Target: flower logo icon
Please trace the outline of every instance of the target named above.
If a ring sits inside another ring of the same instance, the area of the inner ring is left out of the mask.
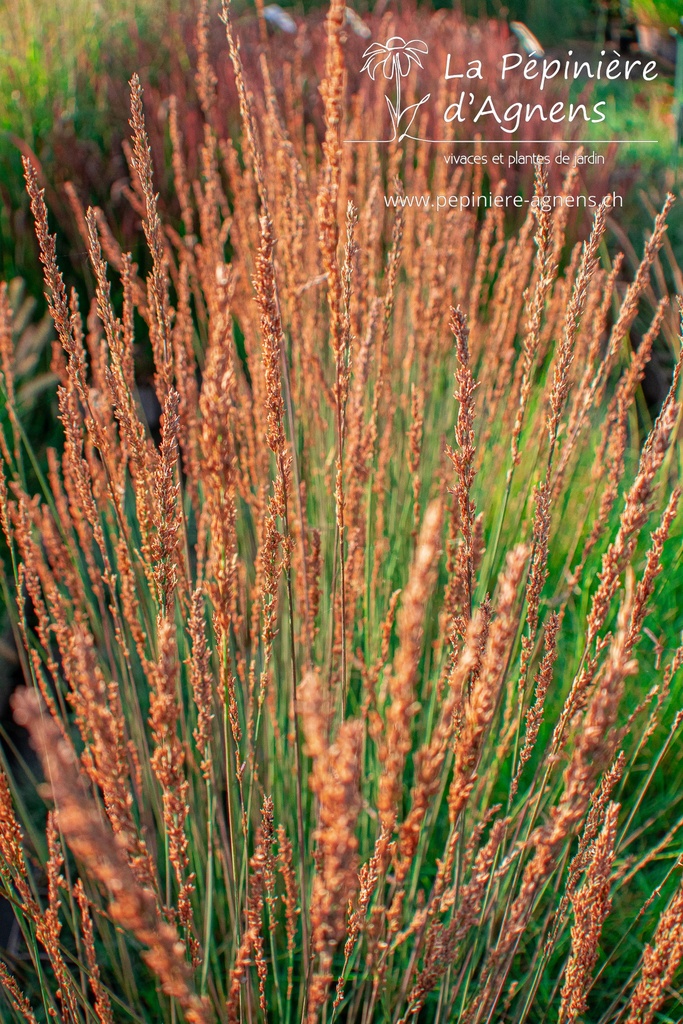
[[[402,109],[401,104],[401,79],[407,77],[414,62],[422,69],[423,65],[420,56],[428,53],[428,45],[421,40],[415,39],[406,42],[402,37],[393,36],[384,43],[372,43],[363,54],[365,61],[360,72],[366,71],[374,82],[378,71],[382,71],[385,79],[394,81],[396,89],[396,101],[393,105],[389,97],[385,97],[390,113],[393,130],[392,139],[386,141],[402,140],[409,136],[409,131],[419,108],[431,97],[429,93],[418,102]],[[400,121],[404,124],[399,133]]]
[[[377,71],[382,67],[385,78],[406,77],[409,73],[413,61],[421,68],[423,67],[419,54],[425,54],[429,51],[427,46],[422,40],[412,40],[406,43],[403,38],[396,36],[391,38],[384,44],[374,43],[365,50],[363,57],[367,59],[360,72],[367,70],[374,82]]]

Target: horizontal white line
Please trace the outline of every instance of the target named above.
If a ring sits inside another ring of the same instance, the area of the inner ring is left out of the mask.
[[[616,139],[598,140],[594,139],[574,140],[546,140],[530,139],[518,140],[510,139],[488,140],[477,139],[463,140],[441,140],[413,139],[413,141],[424,142],[430,144],[451,145],[456,146],[462,144],[514,144],[518,145],[533,144],[555,144],[560,145],[597,144],[657,144],[660,140],[654,139]],[[345,144],[368,144],[389,145],[391,140],[350,140],[346,139]]]
[[[554,144],[562,145],[581,144],[606,144],[610,143],[621,144],[641,143],[654,144],[660,140],[648,139],[626,139],[618,140],[614,139],[602,140],[589,139],[579,140],[520,140],[504,139],[502,140],[454,140],[453,145],[458,145],[461,141],[465,143],[474,143],[479,142],[483,144]],[[434,140],[446,145],[445,140]]]

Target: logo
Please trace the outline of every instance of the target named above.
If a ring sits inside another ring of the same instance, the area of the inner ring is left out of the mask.
[[[429,93],[418,102],[402,108],[401,80],[409,75],[413,63],[423,69],[420,57],[428,53],[428,46],[423,40],[415,39],[406,42],[402,37],[393,36],[384,43],[372,43],[363,54],[365,61],[360,72],[367,72],[374,82],[377,74],[380,70],[386,80],[395,82],[395,102],[390,101],[389,96],[385,96],[391,119],[393,133],[391,139],[379,140],[388,143],[414,137],[410,133],[410,129],[421,106],[430,99]]]
[[[610,139],[564,138],[561,123],[598,124],[606,121],[605,100],[595,101],[587,82],[577,97],[572,92],[569,84],[577,81],[641,77],[645,82],[657,78],[656,60],[643,64],[642,60],[607,59],[602,49],[598,61],[576,59],[571,48],[564,59],[546,57],[535,39],[521,23],[512,23],[512,29],[526,56],[516,50],[492,55],[494,59],[472,58],[464,64],[449,52],[446,56],[443,82],[454,82],[452,93],[436,93],[436,104],[443,97],[446,108],[433,111],[433,123],[449,125],[446,137],[424,138],[417,134],[416,117],[433,94],[429,92],[418,101],[404,105],[403,91],[404,81],[416,67],[423,70],[423,59],[430,51],[424,40],[391,36],[385,43],[371,43],[364,52],[361,73],[367,72],[373,83],[379,78],[387,83],[385,98],[391,121],[391,136],[383,139],[346,139],[350,143],[390,144],[409,139],[423,143],[446,145],[515,143],[552,145],[567,142],[606,143]],[[512,138],[526,125],[531,125],[522,138]],[[501,138],[481,138],[491,132],[501,133]],[[544,122],[551,122],[550,135],[544,129]],[[468,138],[456,138],[462,131]],[[585,134],[579,129],[571,134]]]

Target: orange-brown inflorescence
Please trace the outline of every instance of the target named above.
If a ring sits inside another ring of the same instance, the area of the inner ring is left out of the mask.
[[[673,979],[683,956],[683,889],[679,886],[659,920],[652,945],[648,944],[644,951],[641,973],[630,1003],[630,1013],[627,1019],[628,1024],[650,1024],[664,1001],[668,987]]]
[[[588,988],[597,959],[602,926],[611,909],[610,890],[619,805],[610,803],[606,813],[604,826],[594,845],[592,857],[586,873],[585,881],[573,899],[573,905],[575,922],[571,931],[572,945],[570,957],[566,967],[559,1021],[574,1022],[585,1012]]]
[[[333,742],[328,744],[322,692],[318,675],[310,671],[300,687],[299,707],[308,754],[314,759],[310,784],[318,802],[318,825],[315,831],[317,869],[313,879],[311,903],[311,952],[316,959],[310,984],[307,1017],[310,1024],[318,1020],[329,987],[333,982],[332,967],[335,948],[345,935],[346,907],[354,898],[358,887],[358,840],[355,833],[360,807],[360,760],[363,723],[357,719],[348,719],[341,725]]]
[[[165,992],[178,1001],[193,1024],[206,1024],[210,1019],[208,1008],[193,990],[189,965],[184,958],[184,947],[174,927],[161,919],[154,894],[140,886],[127,861],[124,847],[104,823],[79,774],[74,752],[41,706],[38,696],[25,688],[17,692],[14,698],[15,718],[27,729],[40,756],[56,810],[58,825],[74,855],[84,866],[88,874],[108,892],[110,899],[108,913],[119,926],[135,935],[146,948],[143,957],[160,982]],[[44,925],[51,944],[55,929],[48,916]]]
[[[387,709],[387,723],[384,748],[380,755],[383,765],[379,781],[377,804],[381,823],[389,832],[393,830],[402,802],[404,768],[407,756],[412,748],[411,720],[417,712],[416,695],[416,684],[422,648],[422,636],[427,602],[435,579],[440,548],[442,510],[440,502],[434,502],[426,511],[408,583],[403,593],[397,623],[399,646],[389,680],[390,703]]]
[[[479,672],[467,695],[463,712],[463,726],[457,739],[454,770],[448,794],[449,817],[452,824],[456,825],[473,789],[477,768],[485,738],[497,708],[513,637],[517,627],[517,591],[528,556],[528,547],[519,544],[508,556],[505,574],[502,578],[495,611],[488,634],[488,639]]]
[[[256,848],[250,860],[250,890],[241,940],[231,972],[227,1008],[229,1024],[238,1024],[242,1017],[240,1010],[240,1000],[241,988],[249,966],[254,963],[257,969],[259,988],[259,998],[261,1009],[265,1011],[265,982],[267,975],[267,965],[264,957],[263,934],[263,914],[267,877],[272,859],[273,827],[273,807],[271,798],[265,798],[262,809],[262,823],[256,837]]]

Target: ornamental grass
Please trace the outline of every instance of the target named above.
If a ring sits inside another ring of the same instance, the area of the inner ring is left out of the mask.
[[[683,946],[678,736],[681,720],[679,457],[679,309],[662,285],[668,197],[631,272],[604,244],[613,212],[609,196],[583,224],[584,242],[567,244],[569,208],[550,204],[546,170],[537,168],[533,201],[516,224],[502,211],[386,206],[384,196],[480,191],[482,167],[449,165],[413,142],[345,146],[384,111],[345,102],[345,4],[333,0],[327,17],[322,134],[316,134],[296,99],[306,63],[288,67],[284,91],[271,80],[277,50],[264,32],[258,77],[246,77],[227,2],[222,16],[241,120],[232,137],[219,131],[206,4],[198,24],[197,90],[204,119],[198,175],[191,181],[176,100],[169,97],[169,158],[178,216],[167,215],[158,198],[139,79],[132,78],[128,199],[147,242],[143,267],[118,246],[116,227],[70,192],[93,277],[90,309],[64,283],[37,168],[23,164],[56,340],[52,357],[64,441],[43,466],[28,444],[14,385],[10,292],[0,289],[0,362],[4,406],[0,516],[8,551],[4,587],[26,684],[11,699],[15,720],[27,730],[35,759],[5,745],[0,780],[0,883],[15,916],[16,938],[0,964],[5,1021],[256,1023],[572,1021],[637,1024],[678,1019],[681,1000],[675,987]],[[654,415],[642,401],[641,384],[655,345],[671,351],[671,387]],[[161,425],[153,437],[138,401],[136,359],[150,349]],[[572,166],[560,190],[567,197],[581,186]]]

